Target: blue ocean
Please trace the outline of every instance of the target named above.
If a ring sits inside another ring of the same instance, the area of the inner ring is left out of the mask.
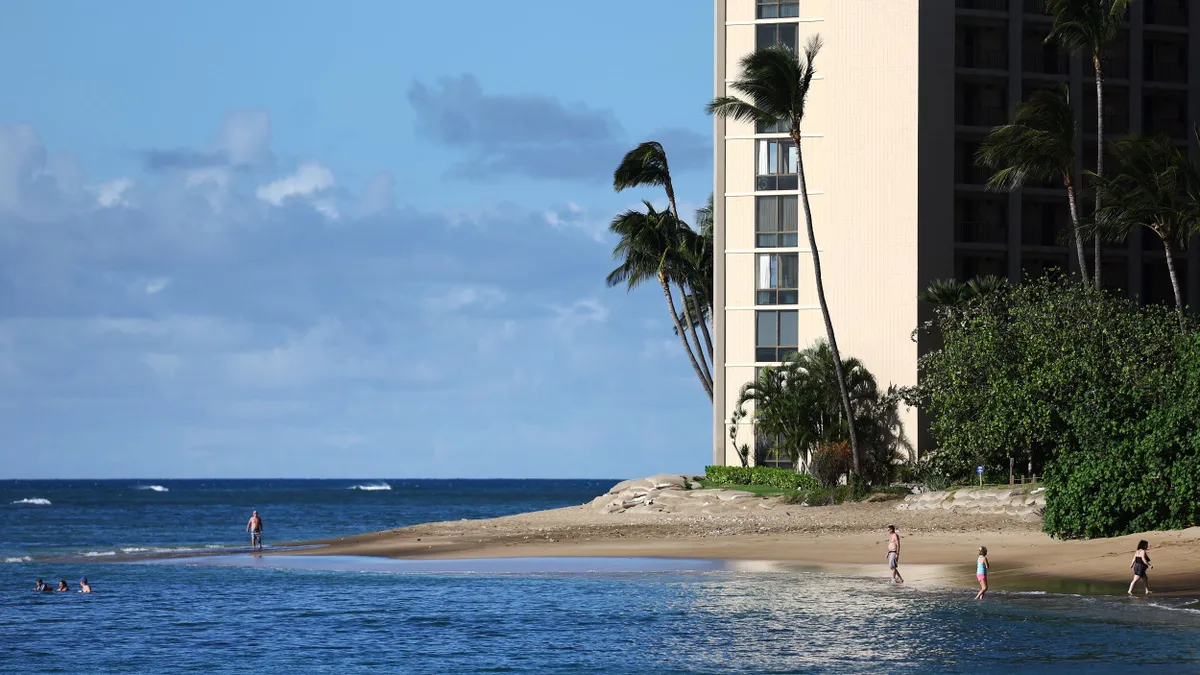
[[[921,590],[888,585],[885,581],[799,571],[765,571],[720,561],[556,559],[445,562],[245,555],[245,523],[254,508],[263,514],[266,544],[346,535],[436,520],[489,517],[583,503],[615,481],[257,480],[148,481],[2,481],[0,489],[0,672],[7,673],[523,673],[949,673],[1200,672],[1200,614],[1176,598],[1148,600],[1089,595],[995,592],[984,602],[972,602],[970,592]],[[31,593],[35,579],[75,582],[87,575],[95,593]],[[229,554],[171,560],[144,557],[161,551]]]

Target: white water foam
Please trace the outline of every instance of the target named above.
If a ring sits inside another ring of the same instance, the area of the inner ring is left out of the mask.
[[[348,489],[354,490],[371,491],[389,491],[393,488],[387,483],[383,482],[369,484],[352,486]]]
[[[42,498],[27,498],[11,502],[9,503],[14,504],[46,505],[51,505],[50,500]]]
[[[117,551],[90,551],[83,553],[83,557],[102,557],[113,556],[117,555]]]
[[[137,486],[136,489],[141,490],[147,490],[162,493],[170,491],[165,486],[159,485],[148,485],[146,486]]]
[[[28,556],[24,556],[20,557],[7,557],[3,559],[3,563],[19,563],[32,562],[32,558]]]

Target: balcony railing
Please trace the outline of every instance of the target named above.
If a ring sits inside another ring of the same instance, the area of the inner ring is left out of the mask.
[[[1156,63],[1147,61],[1144,76],[1147,81],[1177,83],[1187,83],[1188,79],[1188,75],[1186,67],[1174,62],[1160,62]]]
[[[970,163],[969,158],[966,160],[961,160],[955,164],[954,178],[956,184],[981,186],[986,184],[992,173],[987,170]]]
[[[955,241],[961,243],[983,243],[1002,244],[1007,243],[1007,227],[1006,223],[978,221],[959,221],[955,227]]]
[[[956,0],[956,7],[962,9],[991,11],[1008,12],[1009,0]]]
[[[1188,25],[1188,18],[1187,4],[1178,2],[1159,0],[1155,1],[1149,0],[1145,7],[1145,23],[1150,24],[1184,27]]]
[[[1104,116],[1105,133],[1106,137],[1125,134],[1129,131],[1130,117],[1128,111],[1105,111]],[[1086,109],[1084,113],[1085,128],[1088,133],[1095,134],[1097,130],[1097,121],[1095,113],[1095,103],[1093,100],[1090,109]]]
[[[1069,54],[1055,53],[1048,53],[1040,48],[1026,50],[1023,54],[1023,72],[1031,74],[1069,75],[1070,59]]]
[[[1128,79],[1130,72],[1128,53],[1121,53],[1123,54],[1102,58],[1101,63],[1104,77],[1107,79],[1113,78],[1118,79]],[[1090,77],[1094,77],[1094,70],[1092,67],[1092,62],[1089,57],[1086,61],[1088,73]]]
[[[1150,134],[1161,134],[1166,135],[1172,138],[1180,139],[1187,138],[1188,134],[1188,126],[1185,121],[1174,119],[1155,119],[1151,118],[1146,120],[1146,127],[1145,131]]]
[[[1023,0],[1023,10],[1025,14],[1031,14],[1049,16],[1046,7],[1047,3],[1046,0]]]
[[[1002,49],[984,49],[959,45],[956,49],[956,66],[962,68],[998,70],[1006,70],[1008,66],[1007,52]]]
[[[955,124],[962,126],[991,127],[1002,125],[1006,123],[1007,117],[1005,108],[1000,106],[988,106],[978,105],[970,106],[959,103],[955,110]]]

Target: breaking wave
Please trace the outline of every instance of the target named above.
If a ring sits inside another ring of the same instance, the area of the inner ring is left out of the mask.
[[[149,485],[145,486],[137,486],[137,490],[146,490],[163,493],[168,492],[168,488],[161,485]]]
[[[32,558],[28,556],[23,556],[19,557],[7,557],[3,559],[3,563],[19,563],[32,562]]]
[[[393,488],[387,483],[383,482],[368,484],[351,486],[349,489],[353,490],[372,491],[389,491]]]
[[[25,499],[17,500],[10,503],[13,504],[47,505],[51,505],[51,501],[47,499],[41,498],[27,498]]]

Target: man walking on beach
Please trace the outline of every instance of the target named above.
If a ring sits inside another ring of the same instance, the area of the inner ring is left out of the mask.
[[[251,533],[251,538],[252,550],[262,549],[262,537],[263,522],[255,509],[247,525],[246,531]]]
[[[889,567],[892,573],[892,579],[893,583],[903,583],[904,581],[898,570],[898,561],[900,550],[900,536],[896,533],[894,525],[888,525],[888,547],[887,558]]]

